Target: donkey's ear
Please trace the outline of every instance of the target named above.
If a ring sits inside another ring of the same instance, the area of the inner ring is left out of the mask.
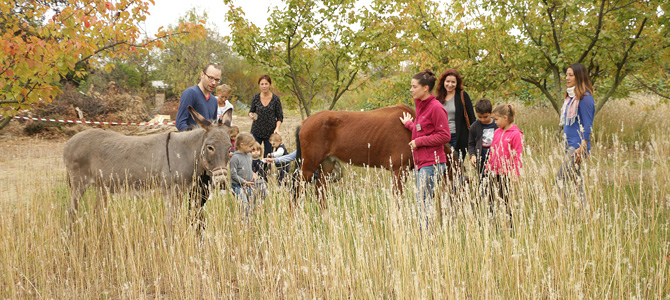
[[[191,106],[189,104],[188,109],[191,116],[200,127],[208,131],[211,126],[211,122],[207,120],[200,114]]]
[[[217,123],[218,125],[222,125],[231,126],[232,122],[232,114],[233,110],[232,109],[228,109],[218,121]]]

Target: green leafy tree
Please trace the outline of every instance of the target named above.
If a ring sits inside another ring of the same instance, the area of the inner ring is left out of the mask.
[[[651,70],[659,71],[658,57],[668,50],[669,41],[665,13],[669,5],[661,1],[548,1],[544,0],[524,1],[513,0],[509,1],[493,0],[456,2],[449,4],[433,1],[408,0],[395,2],[395,10],[400,11],[396,18],[403,26],[401,39],[412,40],[399,49],[406,54],[400,57],[421,66],[431,66],[440,69],[448,67],[458,68],[465,76],[467,85],[483,93],[499,90],[518,92],[524,89],[520,80],[531,85],[551,103],[555,110],[559,111],[563,101],[564,85],[562,81],[565,71],[571,63],[578,62],[587,66],[596,88],[597,112],[614,96],[623,96],[630,90],[619,90],[623,82],[631,75]]]
[[[640,89],[646,90],[664,98],[666,104],[670,97],[670,41],[667,40],[670,35],[670,2],[666,1],[660,5],[658,11],[664,13],[660,14],[659,23],[659,36],[663,39],[659,43],[658,47],[660,51],[643,65],[641,70],[633,75],[634,81],[633,85]]]
[[[409,80],[414,73],[429,68],[438,75],[447,68],[456,68],[465,78],[465,86],[471,96],[478,95],[492,97],[506,97],[515,94],[513,90],[500,88],[501,86],[514,82],[507,72],[498,72],[489,68],[488,63],[498,59],[483,50],[489,47],[490,39],[481,25],[466,17],[464,9],[457,4],[448,4],[436,1],[401,0],[399,1],[383,0],[387,5],[378,5],[384,8],[377,13],[390,23],[395,24],[397,32],[384,38],[395,44],[385,68],[391,69],[390,61],[395,61],[395,74],[380,83],[388,87],[378,89],[381,93],[375,93],[374,101],[384,100],[382,96],[384,90],[390,95],[407,95]],[[388,104],[407,100],[390,98]],[[407,78],[406,83],[402,84],[401,78]]]
[[[166,43],[164,49],[157,51],[158,61],[153,77],[168,84],[173,93],[179,94],[187,88],[196,84],[199,80],[199,75],[205,65],[209,63],[217,63],[222,69],[222,84],[228,84],[233,90],[232,96],[246,104],[256,91],[255,80],[260,76],[257,69],[247,64],[243,59],[233,52],[231,48],[213,25],[209,21],[207,13],[199,13],[195,9],[191,10],[178,20],[179,24],[201,21],[205,23],[206,34],[203,38],[186,42],[177,40]]]
[[[273,7],[268,25],[262,29],[245,19],[244,12],[227,0],[230,9],[227,18],[232,24],[232,40],[234,50],[252,63],[263,67],[273,78],[273,84],[281,90],[289,90],[308,117],[316,100],[322,99],[328,103],[329,109],[333,109],[342,95],[363,85],[366,81],[365,70],[384,59],[392,45],[384,36],[392,34],[393,28],[381,22],[373,9],[355,7],[355,1],[347,0],[336,1],[314,0],[285,0],[283,8]]]
[[[498,40],[497,55],[503,67],[511,69],[516,77],[533,85],[542,92],[558,113],[562,104],[564,90],[561,78],[570,64],[576,62],[586,65],[598,92],[596,108],[597,113],[614,95],[623,95],[628,91],[617,91],[627,77],[647,68],[670,41],[660,33],[658,10],[663,1],[556,1],[550,2],[540,0],[531,2],[503,1],[484,1],[484,7],[488,6],[496,17],[485,24],[508,22],[505,34]],[[520,35],[514,35],[512,30],[520,30]],[[511,60],[506,58],[516,56]]]
[[[17,0],[0,2],[0,33],[2,37],[0,47],[0,109],[5,118],[0,123],[0,128],[6,126],[19,109],[24,109],[41,100],[49,101],[59,93],[58,82],[73,70],[75,78],[84,75],[85,69],[75,68],[79,64],[86,62],[92,65],[102,65],[107,61],[125,57],[134,52],[143,52],[162,47],[163,41],[173,38],[196,39],[201,35],[201,26],[189,23],[173,30],[160,30],[154,38],[142,40],[138,24],[147,17],[149,5],[154,1],[140,1],[118,0],[111,1],[97,0],[82,1],[78,0],[38,1]]]
[[[258,67],[251,65],[244,59],[236,55],[233,55],[225,60],[223,67],[225,70],[225,75],[223,78],[223,83],[228,84],[232,89],[232,93],[229,98],[229,99],[234,106],[238,102],[246,105],[250,105],[253,95],[259,92],[259,88],[257,84],[258,79],[262,74]]]
[[[206,33],[201,39],[186,41],[186,42],[178,40],[166,42],[165,47],[157,53],[160,58],[157,64],[157,69],[153,76],[167,83],[174,92],[179,93],[187,88],[196,84],[199,80],[199,75],[205,65],[209,63],[214,63],[221,64],[227,58],[233,55],[232,51],[215,29],[206,24],[208,17],[206,13],[199,14],[195,9],[191,9],[184,16],[180,17],[176,26],[172,25],[167,28],[171,29],[178,27],[182,24],[203,21]],[[226,67],[222,71],[222,78],[225,77]]]
[[[109,83],[113,81],[119,87],[125,90],[135,93],[139,92],[143,84],[144,84],[142,70],[137,65],[118,61],[113,63],[113,67],[109,72],[102,69],[86,71],[90,74],[86,76],[83,81],[79,82],[79,90],[85,92],[90,90],[102,93],[107,87]]]

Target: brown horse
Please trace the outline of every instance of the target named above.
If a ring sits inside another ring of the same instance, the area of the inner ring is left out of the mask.
[[[332,171],[335,164],[336,158],[346,163],[361,166],[379,167],[391,170],[394,178],[394,191],[401,194],[404,180],[403,173],[414,167],[411,149],[408,144],[411,140],[411,132],[404,127],[400,120],[404,112],[410,113],[413,119],[416,111],[408,105],[400,104],[365,112],[339,111],[322,111],[307,118],[298,130],[297,137],[297,157],[301,158],[302,180],[309,180],[317,170],[321,169],[316,185],[317,191],[322,207],[326,208],[324,193],[327,175]],[[450,155],[451,149],[445,146],[445,152]]]

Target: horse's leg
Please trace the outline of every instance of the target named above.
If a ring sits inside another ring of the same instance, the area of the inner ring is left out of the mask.
[[[189,189],[188,198],[187,220],[192,226],[197,218],[198,203],[200,202],[201,193],[200,192],[200,180],[199,176],[194,176],[194,178]]]
[[[302,176],[297,176],[302,178],[302,182],[296,184],[296,197],[294,197],[294,201],[295,201],[294,205],[297,205],[297,200],[299,193],[301,184],[310,182],[314,175],[314,174],[319,167],[319,164],[309,158],[305,158],[302,162],[301,170]],[[317,184],[318,186],[318,179]],[[317,191],[318,194],[318,188]]]
[[[336,160],[330,157],[326,157],[321,163],[319,178],[317,182],[316,187],[322,209],[327,209],[326,197],[327,181],[335,166]]]
[[[201,231],[205,229],[206,221],[204,213],[204,206],[209,197],[211,190],[212,186],[211,185],[212,181],[211,177],[207,174],[203,174],[201,178],[202,179],[200,204],[198,208],[198,213],[197,218],[198,216],[197,222],[198,220],[199,225],[198,229]]]
[[[400,210],[400,200],[403,195],[404,191],[404,183],[406,179],[405,172],[406,168],[400,167],[393,167],[392,171],[391,169],[393,180],[393,195],[395,199],[396,208]]]
[[[319,200],[321,208],[325,210],[326,208],[327,210],[327,204],[325,200],[325,190],[327,186],[326,179],[326,175],[323,169],[324,168],[320,168],[320,172],[319,172],[317,180],[315,184],[315,188],[318,200]]]
[[[301,186],[304,181],[302,178],[300,169],[299,169],[297,165],[291,176],[292,176],[291,181],[291,188],[292,198],[289,202],[290,209],[293,210],[297,203],[301,190]]]

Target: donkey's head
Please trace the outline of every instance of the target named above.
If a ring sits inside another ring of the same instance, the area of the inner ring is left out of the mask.
[[[232,118],[232,110],[230,110],[221,118],[213,123],[207,120],[192,107],[188,105],[188,110],[195,121],[205,132],[203,142],[201,146],[199,159],[206,171],[210,176],[227,178],[228,171],[229,155],[232,145],[230,139],[229,131]]]

